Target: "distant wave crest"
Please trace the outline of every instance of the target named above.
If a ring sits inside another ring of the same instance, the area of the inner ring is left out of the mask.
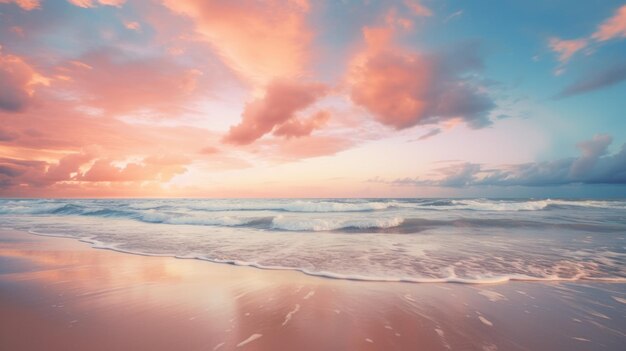
[[[404,218],[400,217],[380,218],[334,219],[304,219],[297,217],[289,217],[280,215],[273,218],[272,223],[272,228],[275,229],[290,231],[328,231],[353,228],[358,229],[383,228],[388,228],[400,226],[404,222]]]

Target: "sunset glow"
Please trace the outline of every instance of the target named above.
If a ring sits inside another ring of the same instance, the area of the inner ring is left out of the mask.
[[[419,197],[626,196],[626,169],[626,5],[618,1],[570,4],[567,0],[545,3],[526,2],[376,1],[338,1],[80,0],[0,0],[0,197]]]

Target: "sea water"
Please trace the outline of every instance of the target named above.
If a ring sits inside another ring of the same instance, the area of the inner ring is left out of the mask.
[[[189,258],[269,269],[290,269],[313,275],[342,279],[420,282],[491,283],[512,280],[575,280],[626,281],[626,200],[502,199],[114,199],[82,200],[0,199],[0,227],[28,231],[34,234],[70,237],[89,242],[96,247],[131,253]]]

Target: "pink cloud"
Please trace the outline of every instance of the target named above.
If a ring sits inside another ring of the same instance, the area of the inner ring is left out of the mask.
[[[551,50],[557,54],[559,61],[563,64],[567,62],[575,53],[589,46],[595,42],[601,42],[617,38],[622,38],[626,37],[626,4],[617,9],[614,15],[599,25],[596,31],[587,38],[583,38],[570,40],[562,40],[558,38],[549,38],[548,45]],[[555,72],[556,75],[560,75],[565,71],[561,65]],[[589,53],[594,52],[589,50]]]
[[[129,58],[114,50],[96,52],[85,55],[80,61],[69,62],[64,66],[59,68],[59,73],[69,78],[61,86],[79,97],[82,103],[114,113],[123,113],[138,110],[157,112],[169,112],[180,111],[189,102],[208,89],[208,80],[199,69],[182,66],[176,62],[165,57],[135,59]]]
[[[111,6],[118,7],[122,6],[124,4],[126,0],[66,0],[70,3],[76,6],[84,8],[92,8],[98,6],[98,4]]]
[[[285,139],[276,144],[273,151],[274,155],[281,157],[284,160],[296,160],[315,157],[331,155],[346,149],[352,147],[354,142],[348,138],[343,137],[325,136],[304,136],[306,137]]]
[[[429,54],[405,50],[393,44],[393,30],[388,28],[364,28],[363,33],[366,44],[365,49],[355,55],[349,67],[348,82],[350,89],[350,96],[353,102],[369,111],[378,122],[400,129],[406,128],[419,124],[437,123],[441,121],[456,118],[462,118],[471,126],[478,127],[488,124],[487,113],[494,107],[491,99],[469,80],[461,78],[461,75],[480,67],[480,61],[470,47],[451,53]]]
[[[69,182],[81,185],[84,190],[91,191],[99,187],[96,183],[107,182],[111,183],[124,182],[165,182],[170,180],[176,175],[186,172],[185,164],[190,161],[183,159],[165,159],[161,157],[148,157],[139,162],[129,163],[122,167],[113,166],[113,160],[96,158],[95,154],[88,152],[80,152],[66,155],[54,163],[43,161],[8,158],[0,158],[0,194],[12,194],[17,188],[20,194],[34,193],[39,196],[51,192]],[[89,166],[85,172],[80,169],[85,166]]]
[[[91,156],[84,153],[76,153],[64,156],[55,163],[49,163],[44,161],[32,160],[25,160],[5,157],[0,159],[0,192],[11,187],[21,186],[42,187],[49,186],[59,181],[70,180],[73,173],[77,172],[80,166],[92,159]]]
[[[599,41],[604,41],[615,38],[622,38],[626,37],[626,5],[622,5],[616,12],[613,16],[602,23],[598,28],[596,32],[592,34],[592,38]]]
[[[40,0],[0,0],[0,3],[14,3],[24,10],[28,11],[40,8]]]
[[[314,116],[312,124],[305,126],[297,120],[296,113],[310,106],[327,93],[327,89],[324,85],[317,83],[307,83],[280,81],[275,81],[268,86],[264,97],[251,102],[246,105],[241,123],[232,127],[224,140],[229,143],[243,145],[251,143],[266,134],[271,132],[276,126],[282,135],[296,136],[298,127],[300,132],[317,127]]]
[[[274,79],[295,78],[303,75],[310,57],[310,45],[313,34],[306,21],[306,16],[309,10],[308,0],[291,1],[273,1],[265,2],[198,0],[166,0],[165,4],[174,12],[190,17],[194,20],[197,32],[212,45],[223,60],[230,68],[237,72],[246,80],[256,85],[264,86]]]
[[[428,106],[427,95],[432,79],[432,64],[427,58],[417,55],[407,56],[390,52],[381,52],[368,57],[364,65],[353,69],[354,80],[352,85],[351,98],[357,104],[365,107],[375,115],[377,120],[384,124],[391,125],[399,129],[408,127],[416,124],[426,111]]]
[[[328,121],[330,117],[330,113],[327,111],[320,111],[314,115],[314,116],[303,121],[303,120],[293,118],[289,120],[281,125],[275,130],[273,134],[277,136],[294,137],[300,137],[310,135],[312,131],[321,127]]]
[[[33,100],[36,88],[41,85],[49,85],[49,80],[40,74],[22,58],[18,56],[7,54],[3,54],[0,47],[0,110],[14,112],[23,111]]]
[[[141,24],[135,21],[126,21],[128,22],[124,22],[124,26],[128,29],[133,30],[140,30],[141,28]]]
[[[184,173],[187,169],[183,166],[189,161],[183,160],[163,162],[163,159],[152,157],[144,159],[142,163],[129,163],[122,167],[117,167],[113,165],[111,160],[103,159],[98,160],[81,176],[77,178],[82,181],[97,182],[116,182],[159,181],[163,182],[171,180],[175,175]]]
[[[432,11],[423,5],[418,1],[414,0],[405,0],[405,4],[411,11],[414,15],[419,16],[432,16]]]
[[[165,154],[172,153],[187,155],[195,153],[210,143],[218,143],[219,134],[205,129],[190,127],[161,126],[153,124],[129,124],[107,115],[90,116],[75,108],[75,101],[55,101],[47,100],[19,114],[0,111],[0,118],[10,129],[3,129],[7,137],[0,141],[4,149],[4,156],[22,159],[39,159],[48,161],[58,159],[60,154],[80,151],[90,147],[100,148],[99,157],[120,160],[129,156],[138,157],[154,154]]]
[[[586,47],[588,43],[586,39],[564,40],[557,38],[550,38],[548,42],[550,49],[558,55],[558,60],[563,63],[568,61],[575,53],[582,49]]]

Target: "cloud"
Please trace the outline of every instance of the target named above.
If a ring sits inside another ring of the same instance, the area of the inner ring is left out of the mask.
[[[562,65],[556,68],[555,74],[560,76],[564,71],[564,64],[577,52],[594,44],[616,38],[622,38],[626,37],[626,5],[622,5],[613,16],[599,25],[597,31],[586,38],[582,38],[569,40],[563,40],[555,37],[548,39],[548,45],[550,49],[557,54],[557,58]],[[588,50],[588,53],[592,53],[594,50]]]
[[[206,146],[208,147],[203,147],[199,152],[200,154],[207,155],[213,155],[219,153],[220,150],[217,148],[213,146]]]
[[[477,54],[476,47],[469,45],[451,51],[432,54],[409,51],[393,45],[392,41],[394,33],[391,28],[375,28],[365,27],[363,33],[367,47],[355,56],[350,64],[348,79],[351,100],[356,104],[365,108],[381,123],[398,129],[402,129],[421,124],[434,124],[454,118],[461,118],[469,125],[477,128],[490,124],[488,114],[496,106],[483,89],[465,76],[481,68],[482,63]]]
[[[4,142],[16,140],[19,136],[18,134],[9,130],[7,130],[0,128],[0,142]]]
[[[588,43],[586,39],[564,40],[554,37],[548,40],[550,49],[558,55],[558,60],[562,63],[566,62],[577,52],[586,47]]]
[[[58,71],[69,78],[58,85],[80,98],[81,103],[113,113],[124,113],[138,110],[158,112],[175,112],[184,109],[185,104],[208,90],[210,83],[202,70],[184,65],[168,57],[133,57],[117,49],[111,48],[107,48],[85,54],[78,60],[68,62],[63,66]]]
[[[277,128],[273,133],[273,134],[277,136],[294,137],[299,137],[306,136],[311,134],[313,130],[317,129],[324,125],[330,118],[330,113],[327,111],[320,111],[310,118],[304,120],[293,118],[284,123]]]
[[[92,8],[98,6],[98,4],[103,5],[113,6],[116,7],[120,7],[124,4],[126,0],[66,0],[70,3],[76,6],[84,8]]]
[[[4,157],[0,157],[0,190],[18,186],[24,181],[33,184],[35,182],[28,182],[29,178],[32,178],[32,174],[36,174],[35,179],[40,178],[36,176],[44,174],[46,165],[44,161],[24,160],[16,159]]]
[[[231,1],[209,0],[165,0],[165,5],[173,11],[191,18],[195,22],[196,30],[204,39],[212,45],[227,65],[242,76],[246,80],[257,86],[264,86],[275,79],[292,79],[302,76],[310,58],[310,45],[313,34],[306,21],[310,6],[306,0],[255,2],[237,0]]]
[[[6,157],[0,159],[0,190],[18,186],[24,186],[45,187],[59,181],[70,180],[73,173],[78,172],[80,166],[92,159],[90,155],[83,153],[68,154],[62,158],[56,163],[51,164],[45,161],[31,160],[24,160]]]
[[[93,182],[128,182],[155,181],[166,182],[172,179],[175,175],[184,173],[187,169],[183,166],[189,161],[185,160],[177,160],[169,161],[162,158],[151,157],[142,159],[142,162],[135,162],[129,163],[121,167],[116,167],[112,160],[102,159],[97,160],[86,172],[77,178],[77,180]]]
[[[626,37],[626,5],[619,8],[614,15],[599,25],[598,30],[587,38],[583,38],[570,40],[562,40],[558,38],[549,38],[548,43],[551,50],[557,54],[557,57],[561,64],[555,71],[556,76],[564,73],[564,64],[577,52],[585,48],[594,43],[601,42],[616,38],[621,38]],[[600,89],[614,85],[626,80],[626,63],[620,61],[619,63],[605,66],[590,73],[571,84],[561,91],[556,97],[559,98],[566,97]]]
[[[597,31],[592,34],[592,38],[598,41],[606,41],[615,38],[622,38],[626,37],[626,5],[622,5],[616,12],[612,17],[606,20],[598,27]]]
[[[469,185],[473,182],[475,174],[480,171],[480,165],[471,163],[463,163],[461,164],[442,168],[438,171],[444,176],[437,181],[437,185],[445,187],[460,187]]]
[[[446,17],[444,20],[444,23],[448,23],[450,21],[463,15],[464,11],[463,10],[459,10],[455,12],[454,12]]]
[[[327,89],[324,85],[317,83],[306,83],[287,81],[274,81],[268,87],[263,98],[252,101],[246,105],[241,123],[231,128],[223,141],[229,143],[243,145],[251,143],[273,130],[277,126],[276,135],[291,136],[306,135],[316,128],[325,117],[321,114],[307,122],[302,122],[297,118],[296,113],[305,109],[310,106],[327,93]]]
[[[272,154],[282,161],[288,161],[299,160],[304,158],[308,158],[332,155],[349,148],[353,146],[354,141],[344,137],[326,136],[320,136],[312,135],[298,138],[283,139],[277,142],[272,148]]]
[[[0,0],[0,4],[3,3],[14,3],[24,10],[28,11],[40,8],[40,0]]]
[[[583,141],[577,144],[577,146],[581,153],[581,156],[573,162],[570,168],[569,175],[570,177],[577,178],[584,176],[588,170],[593,168],[597,163],[600,157],[606,154],[608,146],[612,143],[612,137],[606,134],[601,134],[594,136],[592,140]]]
[[[584,141],[577,144],[582,155],[575,158],[565,158],[552,161],[527,163],[493,168],[485,168],[479,164],[465,162],[448,166],[436,170],[436,176],[429,178],[404,178],[386,182],[396,185],[454,187],[477,186],[548,186],[574,184],[626,184],[626,142],[616,154],[608,155],[608,147],[612,142],[612,137],[605,134],[595,135],[591,140]],[[372,181],[385,182],[379,179],[375,179]]]
[[[127,29],[134,30],[139,30],[141,29],[141,25],[139,22],[135,21],[126,21],[125,23],[124,21],[124,25]]]
[[[619,63],[591,72],[576,81],[563,89],[556,97],[559,98],[567,97],[588,92],[605,88],[618,84],[626,80],[626,62],[619,62]]]
[[[415,140],[417,141],[421,141],[426,140],[441,133],[443,131],[439,128],[435,128],[433,129],[432,129],[428,132],[422,135]]]
[[[22,58],[18,56],[2,53],[2,48],[0,45],[0,110],[12,112],[19,112],[24,110],[33,100],[36,88],[41,85],[49,85],[49,80],[38,73]]]
[[[414,0],[405,0],[404,2],[405,4],[414,15],[419,16],[423,16],[425,17],[432,16],[432,11],[423,5],[418,1]]]
[[[180,157],[157,156],[145,157],[139,162],[128,163],[121,167],[117,167],[113,164],[120,163],[110,159],[100,159],[98,155],[91,150],[66,155],[54,163],[32,160],[24,160],[12,158],[0,158],[0,191],[5,191],[13,187],[29,187],[40,188],[37,194],[41,194],[41,188],[53,186],[65,182],[80,182],[84,183],[97,182],[132,182],[155,181],[163,182],[168,181],[175,175],[184,173],[187,169],[183,166],[190,161]],[[85,166],[89,168],[85,171],[81,170]]]

